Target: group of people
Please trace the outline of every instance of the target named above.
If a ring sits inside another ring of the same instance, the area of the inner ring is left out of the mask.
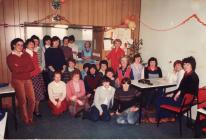
[[[70,115],[74,117],[80,117],[94,121],[100,120],[105,121],[109,121],[112,116],[117,115],[117,123],[122,124],[135,124],[138,118],[138,105],[140,96],[143,96],[145,108],[152,105],[156,106],[157,112],[164,115],[159,108],[161,104],[172,104],[176,106],[180,106],[185,93],[197,94],[199,83],[198,75],[195,73],[196,63],[194,58],[190,57],[175,61],[174,66],[174,70],[168,79],[176,82],[177,86],[166,90],[171,94],[163,95],[162,91],[157,89],[146,91],[151,93],[147,94],[142,93],[131,84],[131,80],[135,80],[157,78],[163,77],[161,69],[158,65],[157,59],[153,57],[150,58],[146,67],[142,66],[142,60],[140,54],[135,55],[131,63],[129,58],[120,47],[122,42],[118,38],[113,41],[114,47],[104,60],[100,61],[98,66],[95,64],[85,63],[82,71],[76,68],[75,54],[76,56],[78,51],[74,42],[74,36],[66,37],[63,38],[63,46],[60,45],[61,41],[57,36],[51,37],[47,35],[43,39],[44,46],[40,47],[40,39],[35,35],[28,39],[24,42],[21,38],[16,38],[11,41],[11,48],[12,52],[7,56],[7,63],[12,75],[12,79],[11,83],[15,90],[22,118],[25,123],[29,124],[33,122],[33,114],[38,117],[41,117],[39,106],[40,101],[43,101],[47,92],[49,100],[48,104],[53,115],[58,116],[68,110]],[[91,59],[91,42],[85,41],[85,51],[82,56],[85,59]],[[109,64],[109,60],[111,64],[111,68]]]

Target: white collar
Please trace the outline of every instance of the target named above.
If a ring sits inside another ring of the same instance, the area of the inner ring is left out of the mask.
[[[45,45],[46,50],[47,49],[50,48],[50,45]]]
[[[25,51],[32,57],[33,57],[33,51],[27,48],[26,49]]]
[[[38,51],[40,47],[38,46],[34,48],[34,52],[38,52]]]
[[[24,53],[22,52],[18,53],[15,51],[10,52],[14,55],[20,56]]]
[[[103,90],[111,90],[112,88],[110,85],[109,88],[104,88],[106,87],[102,86]]]

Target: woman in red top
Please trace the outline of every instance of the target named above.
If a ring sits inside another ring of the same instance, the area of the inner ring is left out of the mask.
[[[30,74],[34,69],[34,67],[32,61],[30,57],[27,53],[23,52],[23,40],[19,38],[17,38],[11,41],[11,47],[12,51],[7,57],[7,64],[11,72],[12,76],[12,86],[14,87],[19,105],[22,119],[27,124],[32,123],[33,119],[33,114],[35,106],[35,97],[32,83]]]
[[[121,56],[122,58],[125,54],[124,49],[123,51],[120,47],[122,43],[123,42],[119,39],[115,39],[113,43],[115,47],[116,48],[113,48],[111,52],[107,55],[107,59],[110,60],[111,60],[111,66],[116,73],[117,68],[118,69],[119,68]]]
[[[67,84],[67,98],[69,106],[69,111],[72,116],[77,116],[80,112],[89,107],[86,94],[85,89],[84,81],[80,80],[80,71],[78,70],[74,70],[72,73],[72,77],[71,75],[72,80],[70,80]]]
[[[125,56],[126,57],[122,57],[121,60],[121,66],[118,70],[117,68],[117,72],[116,76],[117,74],[116,85],[119,87],[120,86],[122,79],[127,78],[129,78],[133,80],[134,78],[132,70],[130,66],[129,65],[129,58]]]
[[[38,54],[34,51],[35,45],[33,44],[35,44],[33,40],[31,39],[27,39],[29,40],[26,40],[25,44],[25,48],[26,48],[25,52],[29,54],[32,60],[32,62],[34,66],[34,70],[30,73],[32,78],[32,80],[35,96],[36,101],[34,115],[37,117],[41,117],[41,115],[39,109],[39,105],[40,101],[44,99],[45,88],[43,79],[40,66],[39,63]]]

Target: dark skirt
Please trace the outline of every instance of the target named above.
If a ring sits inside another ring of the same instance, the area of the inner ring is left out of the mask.
[[[43,78],[41,73],[36,76],[32,77],[32,81],[34,90],[35,96],[36,101],[40,101],[44,99],[45,97],[45,93],[46,91]]]

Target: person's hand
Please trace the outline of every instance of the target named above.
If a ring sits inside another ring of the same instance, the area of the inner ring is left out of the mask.
[[[113,112],[111,112],[110,115],[112,116],[116,113]]]
[[[116,115],[121,115],[121,112],[120,114],[117,110]]]
[[[176,102],[179,97],[179,94],[176,94],[174,98],[174,99]]]
[[[86,95],[88,98],[91,97],[92,93],[91,95],[90,93]]]
[[[73,101],[74,101],[78,98],[76,96],[72,96],[71,99]]]
[[[82,101],[78,100],[77,99],[77,103],[81,106],[84,105]]]
[[[99,113],[100,116],[104,115],[103,114],[103,112]]]

